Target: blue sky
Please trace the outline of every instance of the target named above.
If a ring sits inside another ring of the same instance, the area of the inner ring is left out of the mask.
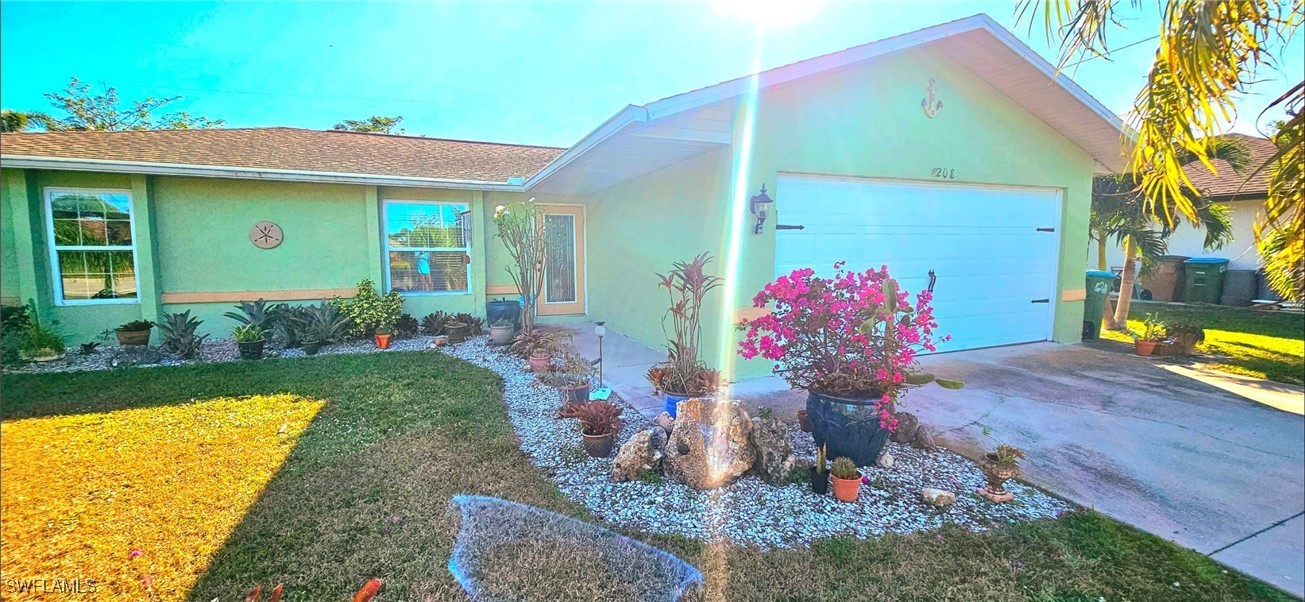
[[[129,4],[4,2],[0,7],[0,104],[9,109],[47,109],[43,93],[64,88],[70,76],[118,87],[121,97],[183,95],[173,108],[224,120],[232,127],[282,125],[324,129],[343,119],[402,114],[408,134],[562,146],[571,144],[627,104],[639,104],[748,73],[753,63],[758,33],[754,14],[737,8],[738,0],[662,3],[625,1],[481,2],[389,3],[235,3]],[[765,12],[766,27],[760,43],[763,69],[981,12],[1014,29],[1014,2],[830,2],[777,0],[781,5]],[[1155,43],[1146,42],[1118,52],[1112,61],[1090,60],[1068,72],[1111,110],[1126,111],[1148,68]],[[1261,109],[1305,70],[1305,49],[1297,35],[1279,72],[1265,72],[1232,129],[1254,134]],[[1152,37],[1158,28],[1155,14],[1142,14],[1112,38],[1115,47]],[[1018,27],[1015,32],[1044,56],[1055,59],[1039,28]]]

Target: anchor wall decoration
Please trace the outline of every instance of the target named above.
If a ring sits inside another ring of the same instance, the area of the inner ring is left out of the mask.
[[[921,101],[921,106],[926,116],[932,119],[940,112],[943,107],[942,101],[936,98],[935,78],[930,78],[928,88],[928,97]]]

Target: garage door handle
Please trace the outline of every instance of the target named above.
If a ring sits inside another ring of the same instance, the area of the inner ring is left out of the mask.
[[[1043,298],[1045,299],[1036,299],[1031,301],[1031,303],[1038,304],[1045,304],[1049,303],[1049,299],[1047,298]]]
[[[806,226],[800,225],[791,225],[777,224],[775,227],[776,230],[804,230]]]
[[[1055,228],[1047,227],[1040,227],[1036,229],[1036,231],[1041,232],[1055,232]]]

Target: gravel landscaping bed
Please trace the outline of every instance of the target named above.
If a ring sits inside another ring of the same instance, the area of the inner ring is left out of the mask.
[[[891,468],[862,467],[860,471],[870,479],[856,503],[842,503],[830,495],[818,496],[804,483],[774,486],[748,474],[730,486],[704,493],[670,480],[613,483],[610,479],[612,458],[590,458],[583,452],[577,422],[555,418],[561,400],[557,390],[537,384],[532,374],[522,370],[522,361],[487,347],[487,338],[479,337],[463,344],[442,348],[445,352],[502,375],[508,415],[526,453],[569,497],[583,504],[592,514],[613,525],[647,532],[770,548],[804,546],[817,539],[844,534],[863,538],[891,532],[905,534],[956,524],[972,530],[982,530],[1007,523],[1054,517],[1073,508],[1068,503],[1012,481],[1006,484],[1017,500],[1004,504],[992,504],[973,493],[986,482],[980,469],[967,459],[944,450],[929,452],[889,442],[888,451],[896,458]],[[618,445],[650,424],[636,410],[626,404]],[[957,493],[957,502],[943,510],[922,502],[920,491],[928,486]],[[809,463],[815,452],[810,435],[790,426],[796,455]]]
[[[64,359],[47,362],[27,362],[4,366],[4,371],[14,373],[44,373],[107,370],[112,369],[111,359],[120,348],[115,344],[103,344],[95,353],[84,355],[77,353],[76,348],[72,346]],[[201,346],[201,360],[184,360],[170,353],[159,351],[161,358],[158,362],[137,364],[136,367],[174,366],[196,363],[215,363],[241,361],[234,340],[206,340]],[[378,349],[372,340],[357,340],[323,346],[317,355],[370,353],[386,351],[415,351],[429,348],[432,337],[418,336],[404,339],[394,339],[387,350]],[[269,344],[264,350],[264,358],[287,357],[305,357],[301,349],[282,349]]]

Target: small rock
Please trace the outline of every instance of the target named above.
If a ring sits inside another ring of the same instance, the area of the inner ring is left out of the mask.
[[[162,354],[159,349],[142,345],[128,345],[120,347],[113,352],[109,360],[109,367],[115,368],[146,365],[159,363],[162,359]]]
[[[767,418],[754,418],[751,439],[756,455],[751,472],[759,476],[768,483],[779,484],[786,482],[795,463],[788,427],[780,420],[773,417]]]
[[[894,459],[892,455],[886,451],[884,451],[877,460],[876,464],[881,468],[885,469],[889,469],[893,466]]]
[[[661,468],[666,437],[665,433],[659,428],[654,427],[637,433],[621,446],[613,462],[611,477],[613,481],[621,482],[639,479],[646,473],[659,471]]]
[[[655,418],[656,425],[662,428],[668,437],[672,432],[675,424],[675,419],[671,417],[668,412],[663,412]]]
[[[920,425],[915,436],[911,442],[913,446],[926,451],[933,451],[938,448],[928,428],[922,425]]]
[[[934,488],[926,488],[921,491],[921,495],[924,501],[929,504],[938,507],[945,507],[955,502],[956,498],[955,494],[951,492]]]
[[[910,443],[914,438],[920,422],[916,416],[908,412],[898,412],[893,415],[898,422],[897,428],[892,435],[892,440],[898,443]]]

